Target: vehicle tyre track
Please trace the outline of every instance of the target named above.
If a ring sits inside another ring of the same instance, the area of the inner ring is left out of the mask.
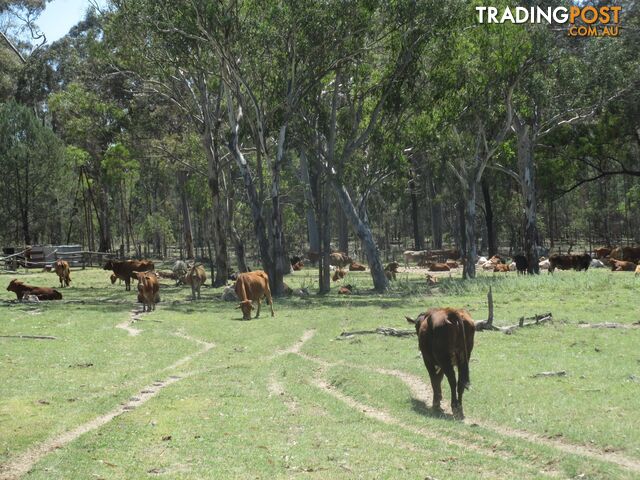
[[[540,446],[552,448],[568,454],[586,457],[602,462],[615,464],[623,468],[636,472],[640,472],[640,461],[614,452],[607,452],[597,449],[571,443],[556,439],[550,439],[535,433],[503,426],[489,421],[466,417],[465,423],[478,426],[502,436],[525,441]],[[311,382],[317,387],[322,389],[349,406],[362,410],[365,415],[385,423],[397,425],[421,435],[436,437],[422,429],[403,424],[400,420],[394,418],[388,413],[360,403],[336,389],[323,380],[316,378]],[[349,367],[396,377],[408,387],[413,398],[428,407],[432,402],[432,396],[430,388],[420,377],[400,370],[379,368],[372,368],[359,365],[349,364]],[[300,350],[308,340],[313,337],[314,331],[310,330],[304,332],[302,338],[290,348],[283,351],[283,353],[293,353],[321,367],[320,376],[326,368],[347,365],[343,362],[328,362],[322,359],[304,353]],[[452,444],[472,448],[477,446],[448,439]],[[448,403],[443,400],[442,406],[450,410]],[[495,456],[494,451],[489,452]]]
[[[143,388],[125,403],[115,408],[111,411],[92,420],[34,446],[16,456],[0,466],[0,480],[16,480],[28,473],[35,464],[48,454],[57,449],[62,448],[84,434],[99,428],[126,412],[136,409],[157,395],[162,389],[191,376],[197,372],[193,371],[180,376],[170,375],[164,380],[157,380]],[[192,341],[202,346],[201,350],[183,357],[169,366],[160,370],[160,372],[177,368],[212,349],[216,344],[195,338],[180,332],[176,332],[172,335]],[[142,331],[128,326],[128,321],[123,324],[118,324],[115,328],[122,328],[128,331],[131,336],[137,335]],[[135,316],[142,312],[138,310],[132,310],[131,322],[136,320]]]

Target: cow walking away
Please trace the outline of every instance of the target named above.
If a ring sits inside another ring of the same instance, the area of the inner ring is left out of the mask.
[[[241,308],[243,315],[243,320],[250,320],[254,302],[257,302],[257,312],[255,318],[259,318],[262,298],[266,298],[267,302],[270,306],[271,310],[271,316],[274,317],[273,303],[270,290],[268,276],[264,271],[258,270],[253,272],[248,272],[239,274],[235,284],[235,290],[236,294],[240,300],[240,305],[236,308]]]
[[[423,360],[429,375],[433,392],[433,403],[432,408],[436,411],[441,411],[442,392],[441,387],[442,378],[446,375],[451,391],[451,404],[454,416],[460,419],[464,418],[462,400],[463,392],[470,386],[469,361],[474,343],[475,323],[466,310],[447,308],[433,308],[415,318],[405,317],[408,322],[414,324],[418,335],[418,341]],[[458,367],[458,379],[455,372],[454,366]]]
[[[191,286],[192,292],[192,299],[196,301],[196,292],[197,294],[197,299],[200,299],[200,289],[202,285],[206,282],[207,277],[205,269],[202,264],[195,264],[190,266],[188,270],[183,279],[184,283]]]
[[[54,289],[46,287],[38,287],[25,284],[21,281],[14,278],[8,285],[7,290],[15,293],[18,300],[22,300],[24,297],[35,296],[40,300],[61,300],[62,296],[61,293]]]
[[[70,270],[68,262],[64,260],[58,259],[54,265],[55,271],[59,278],[61,288],[69,286],[71,281],[70,276]]]
[[[148,311],[150,312],[155,310],[155,305],[160,301],[159,290],[159,285],[157,277],[154,273],[146,272],[140,272],[134,271],[133,274],[138,281],[138,299],[143,305],[143,312]]]

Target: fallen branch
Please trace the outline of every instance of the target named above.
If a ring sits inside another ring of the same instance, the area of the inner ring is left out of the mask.
[[[554,321],[551,312],[539,315],[535,315],[534,317],[521,317],[518,324],[505,327],[498,327],[498,331],[499,330],[506,334],[511,334],[515,329],[534,325],[538,325],[542,323],[550,322]],[[532,319],[535,321],[525,322],[525,320],[530,320]]]
[[[541,372],[534,375],[532,375],[532,378],[546,377],[557,376],[564,376],[566,375],[566,371],[562,370],[562,371]]]
[[[11,338],[32,339],[38,339],[53,340],[57,339],[57,337],[49,336],[27,335],[0,335],[0,338]]]
[[[348,332],[342,332],[337,338],[337,340],[342,340],[346,339],[351,338],[356,335],[373,334],[379,334],[387,336],[403,337],[416,335],[415,329],[411,330],[400,330],[390,327],[379,327],[374,330],[368,330]]]
[[[597,323],[592,324],[584,322],[580,322],[579,325],[582,328],[620,328],[624,329],[637,327],[640,326],[636,323],[632,324],[623,324],[611,322]]]

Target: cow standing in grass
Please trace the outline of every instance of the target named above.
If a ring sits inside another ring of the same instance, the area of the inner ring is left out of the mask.
[[[143,312],[148,311],[150,312],[155,310],[155,305],[160,301],[159,290],[159,284],[155,273],[134,271],[133,274],[138,280],[138,299],[143,305]]]
[[[197,299],[200,299],[200,289],[202,285],[206,282],[207,277],[205,269],[202,264],[194,264],[189,267],[183,279],[184,283],[191,286],[192,292],[192,299],[196,301],[196,292],[197,294]]]
[[[236,294],[240,300],[240,305],[236,308],[242,308],[243,320],[251,320],[251,311],[253,307],[253,302],[257,302],[257,311],[255,319],[259,317],[262,298],[266,298],[271,310],[271,316],[274,317],[273,303],[270,290],[268,275],[263,271],[248,272],[239,274],[235,284],[235,290]]]
[[[447,308],[433,308],[415,318],[406,317],[408,322],[414,324],[418,335],[418,340],[424,363],[429,374],[433,391],[433,410],[441,411],[442,392],[441,387],[442,377],[446,375],[451,391],[451,404],[454,415],[458,418],[464,418],[462,403],[463,392],[470,385],[469,366],[469,360],[474,345],[475,323],[466,310]],[[458,367],[459,378],[457,380],[454,367]]]
[[[154,265],[152,261],[148,260],[128,260],[124,261],[114,260],[108,260],[103,268],[105,270],[112,270],[118,279],[125,281],[125,288],[128,292],[130,289],[130,282],[132,278],[136,278],[135,272],[145,272],[154,270]]]
[[[55,271],[59,278],[61,288],[68,287],[71,281],[70,276],[70,270],[68,262],[64,260],[58,259],[54,265]]]

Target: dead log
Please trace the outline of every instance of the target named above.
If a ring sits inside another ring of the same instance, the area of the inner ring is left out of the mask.
[[[563,371],[558,371],[552,372],[554,371],[546,372],[541,372],[531,376],[533,377],[531,378],[549,377],[556,376],[564,376],[566,375],[566,371],[562,370]]]
[[[347,332],[343,332],[335,339],[339,340],[343,340],[351,338],[356,335],[377,334],[388,336],[403,337],[412,336],[416,334],[415,329],[411,330],[401,330],[390,327],[379,327],[374,330],[366,330]]]
[[[27,335],[0,335],[0,338],[10,338],[31,339],[38,339],[53,340],[57,339],[57,337],[49,336]]]
[[[592,323],[594,324],[583,322],[579,322],[579,326],[582,328],[620,328],[625,329],[632,328],[636,328],[639,326],[638,323],[630,324],[623,324],[611,322],[597,323]]]

